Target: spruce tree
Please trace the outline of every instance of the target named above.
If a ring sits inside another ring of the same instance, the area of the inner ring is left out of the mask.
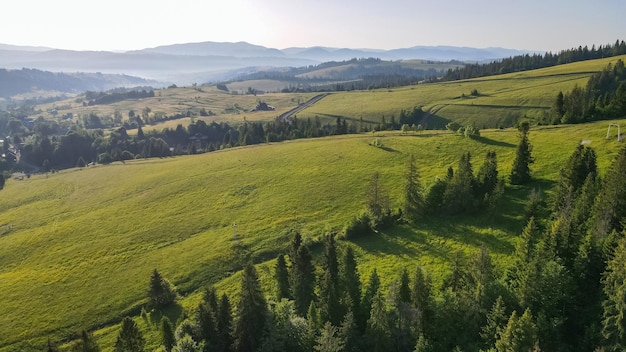
[[[349,309],[345,316],[339,329],[339,335],[344,345],[344,352],[354,352],[358,351],[358,333],[355,319],[352,311]]]
[[[423,216],[424,210],[424,200],[423,189],[419,180],[419,173],[416,165],[414,156],[411,155],[406,175],[405,192],[405,202],[403,215],[410,221],[417,221]]]
[[[507,324],[506,308],[502,296],[498,296],[491,309],[487,314],[486,319],[486,324],[482,328],[480,335],[485,348],[489,348],[494,347],[496,341]]]
[[[416,328],[418,332],[423,333],[425,328],[429,326],[433,319],[434,315],[434,311],[432,293],[432,285],[430,278],[422,267],[418,266],[416,269],[413,281],[413,285],[411,291],[411,295],[414,308],[417,310],[418,320]]]
[[[518,318],[516,310],[512,313],[505,328],[500,335],[500,337],[495,344],[497,351],[516,352],[523,352],[532,351],[536,345],[537,339],[537,329],[533,321],[532,315],[529,309],[526,309],[523,315]]]
[[[277,258],[274,273],[277,287],[276,292],[276,296],[277,302],[284,298],[290,299],[291,295],[289,281],[289,275],[284,255],[280,254]]]
[[[164,348],[166,352],[170,352],[176,344],[176,340],[173,327],[169,319],[165,315],[161,321],[161,343]]]
[[[169,282],[159,273],[157,269],[154,269],[151,276],[149,288],[148,292],[149,304],[152,307],[158,308],[162,308],[174,302],[177,295],[175,290]]]
[[[232,322],[231,305],[229,300],[227,296],[223,294],[220,300],[219,311],[217,317],[218,346],[218,351],[225,352],[230,351],[233,343],[233,340],[231,332],[232,326]]]
[[[327,321],[324,325],[321,330],[320,336],[316,340],[316,345],[314,346],[314,350],[320,352],[339,352],[343,351],[344,343],[339,333],[339,329]]]
[[[291,274],[292,279],[291,282],[292,297],[294,298],[296,305],[296,312],[301,316],[305,315],[310,304],[310,302],[314,300],[315,274],[315,268],[312,262],[312,257],[307,247],[305,246],[300,246],[296,254],[292,265]]]
[[[369,339],[370,350],[376,352],[388,351],[391,349],[390,338],[390,329],[387,312],[385,307],[386,303],[382,294],[379,289],[373,296],[370,316],[367,324],[366,335]]]
[[[374,297],[377,293],[380,287],[380,280],[377,273],[376,269],[374,269],[371,274],[369,278],[368,285],[364,294],[362,301],[360,319],[357,320],[357,325],[361,332],[365,332],[365,328],[370,316]]]
[[[476,194],[479,201],[483,201],[487,199],[490,194],[494,191],[498,182],[497,157],[495,151],[489,151],[486,155],[483,164],[479,170],[477,174],[477,187]]]
[[[201,302],[198,306],[196,314],[196,320],[198,324],[201,339],[205,342],[205,346],[209,348],[213,348],[217,343],[218,338],[216,322],[216,314],[211,306],[205,302]]]
[[[114,352],[143,352],[145,347],[145,340],[142,333],[137,325],[133,319],[129,317],[125,317],[121,323],[121,329],[118,335],[115,345]]]
[[[602,284],[604,293],[606,298],[603,302],[602,332],[605,347],[610,351],[623,351],[626,347],[626,237],[622,236],[618,241],[612,256],[608,263]]]
[[[319,304],[322,321],[329,321],[335,326],[339,325],[344,314],[343,309],[340,303],[339,278],[339,270],[335,238],[332,233],[324,237],[324,260],[323,264],[324,270],[319,287]]]
[[[341,292],[344,292],[343,301],[343,305],[349,309],[355,315],[359,314],[361,302],[361,283],[353,250],[351,246],[346,246],[344,254],[342,258],[342,264],[340,267],[340,288]]]
[[[237,352],[249,352],[256,351],[260,348],[265,331],[269,313],[266,301],[261,288],[257,272],[253,264],[249,263],[244,267],[241,284],[240,300],[237,307],[237,319],[234,328],[234,335],[236,338],[233,349]]]
[[[399,301],[408,304],[412,303],[411,302],[411,296],[410,281],[408,272],[406,268],[404,268],[401,273],[399,286],[398,291],[398,297]]]
[[[528,139],[530,126],[528,122],[525,122],[520,125],[518,129],[520,133],[520,141],[518,145],[509,180],[511,184],[518,185],[527,183],[530,179],[530,165],[535,161],[531,155],[532,147]]]

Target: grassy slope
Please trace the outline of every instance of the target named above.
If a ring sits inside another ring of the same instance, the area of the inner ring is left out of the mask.
[[[388,123],[391,115],[398,116],[401,109],[409,110],[416,106],[423,106],[423,109],[441,118],[465,123],[472,122],[479,128],[488,127],[508,126],[519,118],[525,116],[533,118],[540,117],[550,109],[558,92],[571,90],[576,84],[584,87],[590,75],[603,69],[607,64],[620,58],[625,61],[626,56],[587,61],[531,71],[459,81],[422,85],[384,90],[346,92],[333,94],[311,107],[299,113],[297,117],[304,118],[317,116],[324,117],[340,116],[357,120],[362,117],[365,121],[378,121],[385,115]],[[477,97],[471,97],[470,93],[474,88],[481,94]]]
[[[338,228],[362,210],[367,181],[374,171],[379,171],[396,207],[400,206],[403,175],[409,155],[414,154],[419,162],[422,182],[427,185],[451,165],[455,166],[461,153],[471,149],[477,171],[486,150],[497,150],[502,175],[507,174],[514,154],[517,134],[514,130],[484,131],[482,140],[476,141],[445,133],[402,136],[396,133],[379,134],[386,149],[370,147],[371,134],[299,141],[241,148],[201,155],[157,160],[134,161],[84,169],[74,169],[47,176],[36,176],[24,181],[9,180],[0,200],[0,225],[10,224],[13,229],[0,235],[0,290],[4,296],[0,303],[0,327],[0,351],[27,350],[30,343],[40,347],[47,337],[58,339],[85,327],[103,326],[136,309],[144,302],[149,273],[156,267],[186,295],[209,283],[215,283],[235,272],[247,258],[264,261],[286,246],[288,229],[296,228],[309,238]],[[375,238],[358,241],[356,249],[364,276],[375,266],[389,282],[400,266],[422,263],[435,272],[446,270],[445,262],[452,250],[477,248],[484,242],[501,261],[513,249],[514,235],[521,227],[519,211],[526,193],[514,190],[509,193],[505,214],[493,225],[483,218],[463,219],[454,225],[434,220],[425,223],[416,230],[402,227]],[[536,158],[535,175],[544,189],[557,177],[559,168],[580,139],[589,139],[599,155],[600,165],[606,168],[617,148],[614,140],[605,141],[606,121],[588,125],[551,127],[533,130],[531,136]],[[117,330],[113,326],[97,333],[104,345],[111,346]],[[233,293],[238,283],[236,276],[218,283],[220,290]],[[182,304],[188,308],[198,297],[192,295]],[[233,240],[233,223],[237,224],[238,240]],[[260,272],[269,274],[270,264],[265,264]]]
[[[83,116],[94,112],[100,116],[113,116],[114,112],[119,110],[122,114],[125,121],[128,117],[128,113],[131,109],[139,116],[145,107],[151,108],[152,114],[162,112],[169,116],[177,114],[185,114],[188,110],[195,114],[195,119],[202,119],[208,122],[212,121],[243,122],[244,115],[249,121],[260,120],[270,120],[282,113],[287,111],[297,106],[299,101],[303,102],[317,94],[313,93],[297,93],[285,94],[275,93],[259,95],[236,95],[218,90],[214,87],[181,87],[155,90],[155,97],[135,100],[128,100],[106,105],[84,106],[73,99],[48,104],[44,104],[39,107],[43,112],[41,115],[48,118],[52,116],[48,113],[55,107],[59,117],[69,112],[77,116]],[[153,125],[159,130],[165,127],[174,127],[178,124],[188,125],[191,119],[184,118]],[[262,100],[275,107],[276,111],[264,112],[248,112],[257,106],[257,100]],[[201,108],[213,112],[216,116],[204,117],[198,117]],[[237,114],[234,109],[237,104],[240,108]]]

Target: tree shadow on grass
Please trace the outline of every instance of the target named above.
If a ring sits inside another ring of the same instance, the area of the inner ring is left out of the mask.
[[[487,138],[483,136],[478,136],[473,138],[476,140],[484,144],[496,146],[513,148],[517,146],[513,144],[507,142],[492,140],[494,139]]]
[[[177,302],[174,303],[162,308],[156,308],[150,311],[148,315],[146,323],[156,328],[160,329],[160,325],[163,318],[167,317],[172,324],[174,326],[179,319],[183,315],[184,311],[183,307]]]

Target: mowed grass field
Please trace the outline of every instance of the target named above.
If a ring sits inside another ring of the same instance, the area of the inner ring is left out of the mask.
[[[116,325],[124,315],[137,315],[144,303],[151,271],[156,268],[179,288],[184,308],[192,308],[202,287],[214,283],[220,292],[235,293],[240,282],[235,274],[248,259],[258,263],[267,293],[271,294],[271,259],[287,248],[290,230],[298,230],[309,240],[332,231],[339,231],[352,218],[363,211],[368,181],[374,172],[380,172],[382,184],[390,194],[393,208],[401,207],[404,175],[410,155],[417,159],[422,182],[427,188],[437,176],[444,176],[447,168],[456,165],[462,152],[471,151],[476,172],[487,150],[496,150],[502,177],[509,173],[517,142],[517,130],[483,130],[481,139],[471,140],[446,132],[401,135],[393,132],[314,139],[230,149],[201,155],[133,161],[71,170],[19,180],[9,180],[0,194],[0,302],[0,351],[40,350],[48,338],[59,341],[84,328],[95,330],[105,350],[111,350],[117,333]],[[387,285],[403,267],[426,266],[437,278],[447,271],[448,258],[458,249],[470,252],[485,244],[499,261],[506,262],[522,226],[522,207],[530,188],[508,188],[502,214],[493,220],[482,216],[449,220],[429,219],[415,228],[403,226],[354,243],[364,282],[375,267]],[[584,125],[532,128],[530,137],[536,162],[532,167],[537,186],[548,193],[562,166],[580,140],[590,140],[603,170],[607,168],[621,144],[605,138],[608,121]],[[151,348],[159,345],[156,328],[144,323]],[[371,147],[372,139],[379,138],[385,148]]]
[[[537,119],[547,114],[554,102],[559,91],[567,92],[576,85],[585,86],[589,77],[619,59],[626,60],[626,55],[603,59],[593,60],[529,71],[459,81],[366,91],[343,92],[330,95],[314,105],[298,114],[298,118],[327,117],[336,118],[337,116],[358,121],[361,117],[365,121],[376,122],[381,120],[384,115],[388,123],[393,114],[398,119],[401,109],[410,111],[413,107],[420,106],[435,117],[426,122],[426,127],[434,128],[435,120],[446,121],[454,121],[464,124],[471,123],[480,128],[509,127],[521,118]],[[479,96],[470,96],[474,89],[478,91]]]

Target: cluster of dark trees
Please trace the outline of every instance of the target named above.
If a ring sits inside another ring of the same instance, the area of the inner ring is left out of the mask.
[[[21,152],[19,163],[12,166],[26,170],[41,170],[46,171],[68,167],[83,166],[91,162],[105,163],[139,158],[160,157],[185,154],[193,154],[238,146],[280,141],[301,138],[308,138],[368,131],[372,127],[364,121],[348,123],[345,119],[337,118],[335,124],[323,123],[320,118],[302,120],[295,117],[287,119],[278,118],[268,122],[247,122],[238,126],[213,122],[209,124],[201,120],[192,122],[186,128],[179,124],[175,129],[167,128],[160,132],[154,131],[144,133],[140,123],[136,135],[129,135],[125,127],[121,127],[105,135],[101,129],[87,130],[83,129],[71,130],[62,135],[58,135],[60,128],[56,122],[38,119],[30,130],[17,119],[10,119],[7,126],[13,138],[3,145],[8,152],[9,145],[20,146]],[[18,162],[15,158],[8,157],[10,162]]]
[[[591,76],[587,83],[586,87],[575,86],[571,91],[564,94],[559,92],[553,106],[551,124],[568,123],[579,123],[604,119],[611,119],[626,116],[626,71],[623,60],[619,59],[614,65],[610,64],[600,72]]]
[[[85,92],[85,98],[87,101],[83,104],[88,106],[112,104],[113,103],[125,100],[134,99],[139,99],[151,97],[155,96],[154,90],[138,90],[134,89],[132,90],[128,90],[103,92],[99,92],[89,91]]]
[[[462,67],[451,69],[443,76],[442,80],[447,81],[466,79],[535,69],[554,66],[569,63],[621,55],[626,54],[626,42],[618,40],[613,44],[601,45],[596,48],[594,44],[590,49],[586,46],[561,51],[555,54],[549,52],[544,54],[520,55],[496,61],[486,64],[468,64]]]

